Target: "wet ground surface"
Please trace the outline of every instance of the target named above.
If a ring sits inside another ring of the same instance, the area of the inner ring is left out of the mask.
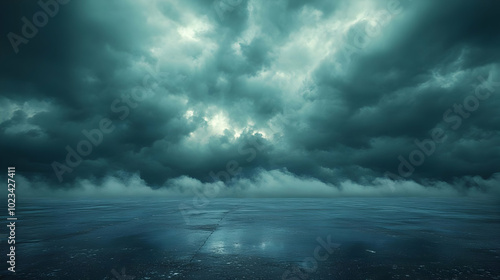
[[[213,199],[202,205],[195,206],[190,200],[157,199],[97,200],[26,200],[18,205],[16,232],[16,274],[7,273],[6,253],[3,258],[4,268],[0,273],[0,279],[204,279],[500,279],[500,205],[497,200],[414,198],[347,198],[325,199]],[[2,239],[3,252],[9,247]]]

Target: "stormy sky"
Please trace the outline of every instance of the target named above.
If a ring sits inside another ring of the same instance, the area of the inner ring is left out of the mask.
[[[27,187],[48,192],[89,187],[114,189],[119,185],[184,192],[186,187],[203,188],[222,184],[231,194],[258,189],[267,197],[293,192],[297,197],[345,192],[370,194],[412,189],[422,193],[448,188],[460,190],[498,191],[500,158],[500,2],[495,0],[472,1],[466,0],[359,0],[355,1],[309,0],[218,0],[212,1],[42,0],[37,1],[2,1],[0,5],[0,130],[1,166],[14,166]]]

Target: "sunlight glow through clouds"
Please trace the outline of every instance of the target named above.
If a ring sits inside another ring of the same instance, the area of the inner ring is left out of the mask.
[[[246,126],[242,127],[235,125],[225,111],[221,110],[214,106],[210,106],[203,114],[203,119],[206,123],[206,126],[201,126],[193,132],[190,133],[188,139],[201,144],[206,144],[211,137],[218,137],[226,135],[228,132],[233,135],[233,141],[239,138],[244,131],[253,131],[252,135],[260,134],[264,139],[268,138],[268,134],[265,130],[255,129],[255,122],[251,121],[252,120],[247,121]],[[195,114],[194,110],[190,109],[184,114],[184,118],[189,119],[193,118]]]

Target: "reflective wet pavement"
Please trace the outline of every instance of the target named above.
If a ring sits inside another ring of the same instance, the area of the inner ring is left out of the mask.
[[[0,274],[1,279],[259,279],[500,279],[500,216],[499,201],[488,200],[425,198],[350,198],[316,199],[213,199],[201,207],[194,207],[192,199],[154,199],[65,200],[26,200],[18,206],[16,275],[7,272],[7,264]]]

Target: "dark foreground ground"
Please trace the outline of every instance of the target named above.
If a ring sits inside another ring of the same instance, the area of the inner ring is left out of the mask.
[[[500,279],[500,205],[498,200],[415,198],[348,198],[326,199],[211,199],[205,206],[195,207],[192,200],[157,199],[97,200],[25,200],[18,207],[16,233],[16,275],[7,271],[6,257],[8,246],[5,240],[5,228],[0,231],[3,236],[1,244],[2,260],[0,279],[114,279],[121,280],[146,279],[427,279]]]

